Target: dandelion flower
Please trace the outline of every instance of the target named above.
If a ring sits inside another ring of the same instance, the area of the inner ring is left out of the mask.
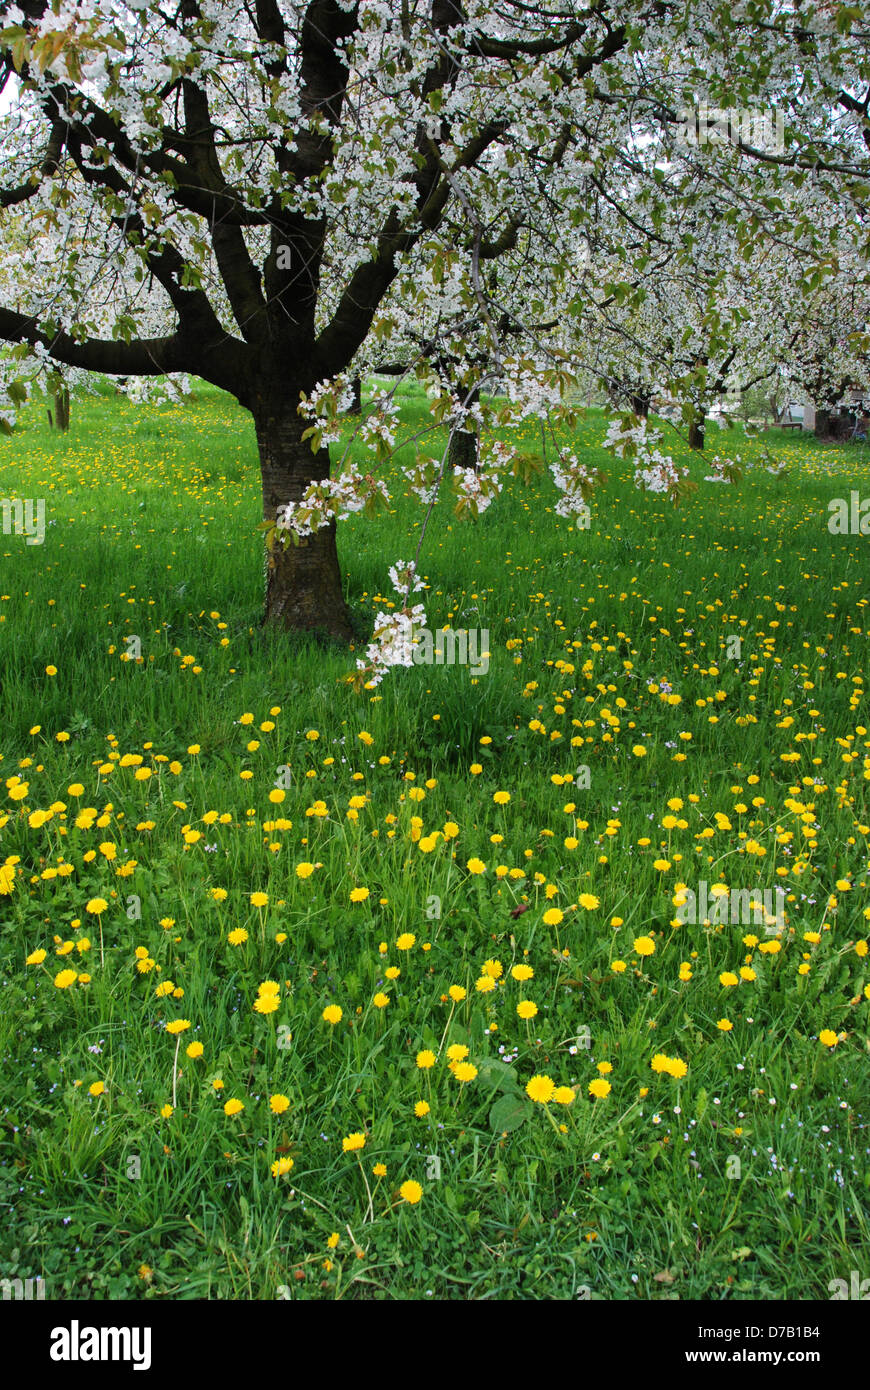
[[[464,1061],[456,1063],[454,1070],[454,1075],[458,1081],[463,1083],[471,1081],[477,1076],[478,1072],[477,1068],[469,1062]]]
[[[553,1099],[556,1089],[555,1084],[549,1076],[542,1074],[537,1074],[532,1077],[526,1086],[526,1092],[530,1099],[536,1103],[547,1104]]]
[[[267,1015],[276,1011],[279,1007],[280,1002],[278,996],[273,994],[259,995],[253,1005],[254,1010],[260,1014]]]

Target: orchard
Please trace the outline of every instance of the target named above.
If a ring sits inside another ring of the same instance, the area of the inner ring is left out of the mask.
[[[4,989],[0,1102],[0,1280],[40,1281],[57,1300],[836,1300],[867,1271],[870,750],[866,711],[870,356],[870,23],[863,7],[827,2],[298,0],[0,2],[0,976]]]

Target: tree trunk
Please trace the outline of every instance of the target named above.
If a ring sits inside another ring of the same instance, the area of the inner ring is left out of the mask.
[[[449,448],[448,463],[451,472],[455,467],[472,469],[477,473],[479,466],[478,443],[477,433],[458,429],[451,435]],[[475,405],[480,395],[476,389],[469,398],[469,405]]]
[[[297,540],[299,544],[277,542],[267,554],[265,623],[293,630],[321,630],[347,642],[353,635],[341,579],[336,546],[335,522]],[[327,446],[312,454],[309,440],[301,440],[306,424],[294,411],[299,392],[285,388],[281,405],[272,409],[259,403],[254,415],[261,470],[264,521],[274,522],[278,507],[300,500],[310,481],[328,478],[330,462]]]
[[[358,374],[352,380],[353,399],[349,410],[349,414],[360,415],[362,407],[362,383],[361,378]]]
[[[455,467],[472,469],[477,472],[478,467],[478,442],[476,434],[457,429],[451,437],[448,462],[451,472]]]
[[[705,426],[703,418],[700,422],[696,420],[691,423],[689,427],[689,434],[688,439],[689,447],[699,451],[703,451],[705,444]]]
[[[631,395],[631,401],[632,409],[637,416],[644,419],[648,418],[651,400],[651,394],[645,393]]]
[[[822,439],[827,439],[831,437],[832,429],[832,410],[818,408],[816,412],[814,431],[815,437]]]

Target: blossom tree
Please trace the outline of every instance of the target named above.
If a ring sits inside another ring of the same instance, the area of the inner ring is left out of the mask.
[[[794,340],[783,362],[781,375],[791,395],[805,395],[816,405],[816,434],[823,437],[830,431],[832,412],[852,390],[870,394],[870,291],[866,261],[852,256],[827,267],[815,291],[804,303],[800,315],[795,315]]]
[[[336,546],[336,519],[384,494],[374,468],[395,438],[388,392],[364,425],[373,469],[331,478],[329,448],[339,407],[372,339],[384,350],[403,329],[389,309],[413,265],[420,271],[403,301],[405,315],[440,294],[461,312],[474,319],[473,338],[488,343],[488,380],[471,381],[468,354],[431,350],[451,378],[435,409],[455,429],[496,385],[506,400],[502,423],[550,408],[577,364],[535,333],[535,324],[572,311],[565,271],[599,204],[643,203],[627,265],[611,293],[628,296],[668,208],[696,207],[713,192],[740,243],[782,221],[783,191],[816,178],[822,198],[862,207],[868,169],[870,58],[859,11],[842,5],[721,0],[548,0],[544,3],[478,0],[21,0],[0,5],[0,83],[14,93],[14,117],[4,123],[0,218],[26,217],[50,241],[51,257],[0,310],[0,338],[9,343],[18,374],[4,378],[11,405],[21,399],[27,371],[62,368],[132,379],[196,375],[232,393],[254,416],[269,553],[265,617],[277,624],[351,634]],[[727,104],[736,89],[743,104],[786,111],[787,146],[773,153],[746,140],[674,157],[687,106]],[[548,290],[541,312],[500,321],[490,267],[531,258]],[[497,492],[511,451],[496,448],[484,468],[466,470],[468,510],[478,513]],[[578,459],[562,458],[557,480],[567,506],[590,485]],[[395,572],[409,601],[417,582],[405,563]],[[422,479],[420,500],[431,507],[431,482]]]

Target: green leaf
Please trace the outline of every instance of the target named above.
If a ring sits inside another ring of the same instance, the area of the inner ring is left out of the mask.
[[[495,1058],[487,1058],[479,1064],[478,1074],[481,1081],[495,1090],[506,1092],[511,1091],[518,1095],[520,1094],[514,1070],[511,1066]]]
[[[511,1132],[519,1128],[530,1116],[532,1112],[532,1105],[519,1094],[508,1094],[501,1097],[491,1108],[489,1119],[492,1130],[497,1133]]]

